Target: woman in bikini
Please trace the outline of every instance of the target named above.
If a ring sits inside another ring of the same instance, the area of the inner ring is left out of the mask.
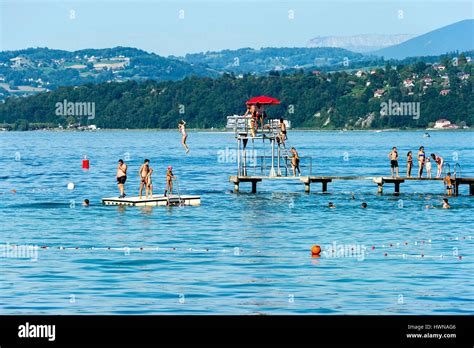
[[[182,134],[182,144],[186,151],[186,155],[190,151],[188,145],[186,144],[187,138],[187,134],[185,128],[186,121],[182,120],[178,123],[178,128],[179,130]]]
[[[419,168],[418,171],[418,178],[421,178],[423,173],[423,170],[425,162],[425,157],[426,157],[423,146],[422,145],[419,149],[417,157],[418,161]]]

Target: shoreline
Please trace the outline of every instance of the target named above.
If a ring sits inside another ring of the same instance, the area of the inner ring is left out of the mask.
[[[360,132],[384,133],[393,132],[436,132],[434,133],[443,132],[470,132],[474,131],[474,128],[460,129],[422,129],[416,128],[402,129],[398,128],[376,129],[331,129],[309,128],[292,128],[289,132],[337,132],[341,133]],[[8,130],[0,131],[0,133],[15,133],[38,132],[55,132],[88,133],[93,133],[116,132],[120,131],[133,132],[178,132],[174,129],[164,128],[104,128],[106,129],[90,130],[58,129],[35,129],[23,131],[15,130]],[[235,133],[231,130],[221,129],[192,128],[188,128],[187,132],[216,133]]]
[[[474,131],[474,128],[469,127],[465,129],[436,129],[428,128],[424,129],[418,128],[402,128],[362,129],[348,129],[338,128],[332,129],[310,128],[291,128],[290,132],[347,132],[465,132]],[[118,131],[141,132],[149,131],[150,132],[179,132],[175,129],[163,128],[104,128],[106,129],[88,130],[66,129],[45,129],[23,130],[24,131],[16,130],[2,130],[0,133],[19,132],[71,132],[84,133],[111,132]],[[233,133],[233,131],[222,128],[187,128],[187,131],[194,132],[221,133]]]

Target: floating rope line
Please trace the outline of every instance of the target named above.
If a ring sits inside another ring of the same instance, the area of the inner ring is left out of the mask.
[[[283,255],[279,253],[262,253],[260,250],[250,251],[245,250],[239,247],[231,247],[219,249],[205,248],[149,247],[150,246],[138,247],[72,247],[44,245],[40,246],[34,245],[19,245],[6,243],[6,245],[0,245],[0,248],[5,249],[23,248],[27,247],[30,250],[40,250],[85,251],[106,251],[121,252],[127,254],[134,252],[182,252],[205,253],[213,253],[232,254],[236,256],[243,254],[247,256],[256,255],[262,255],[278,257]],[[369,247],[362,245],[364,259],[367,255],[376,257],[379,255],[379,249],[382,249],[384,257],[393,258],[412,259],[450,259],[454,258],[460,261],[466,256],[459,255],[456,249],[452,255],[427,255],[423,252],[418,254],[401,253],[393,254],[385,250],[397,250],[397,248],[401,248],[406,251],[409,246],[430,246],[439,241],[468,241],[472,240],[472,235],[466,236],[457,236],[453,237],[401,242],[396,242],[380,244],[373,244]],[[356,252],[360,253],[360,243],[358,246],[354,244],[347,252],[351,255],[340,256],[338,250],[331,249],[323,251],[320,255],[324,258],[352,258],[357,257]],[[294,252],[293,255],[299,255],[299,252]]]
[[[412,241],[398,242],[394,242],[385,244],[372,244],[371,249],[371,250],[375,250],[377,248],[382,248],[382,249],[398,247],[417,246],[432,245],[433,242],[444,241],[457,241],[472,240],[472,236],[468,235],[470,236],[459,236],[446,238],[444,237],[440,239],[432,239]]]

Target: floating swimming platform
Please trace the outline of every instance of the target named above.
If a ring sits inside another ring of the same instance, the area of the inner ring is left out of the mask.
[[[138,196],[134,197],[130,197],[120,198],[116,197],[110,198],[103,198],[101,202],[105,205],[113,205],[136,206],[198,206],[201,204],[201,200],[200,196],[194,195],[173,195],[168,197],[163,195],[153,195],[152,198],[148,198],[142,197],[141,200]]]

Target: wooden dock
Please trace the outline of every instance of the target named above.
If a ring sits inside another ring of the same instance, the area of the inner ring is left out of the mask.
[[[406,181],[415,181],[419,182],[428,181],[443,181],[443,178],[416,178],[412,177],[408,178],[404,177],[392,177],[356,176],[230,176],[228,180],[234,184],[234,192],[239,192],[240,183],[250,182],[252,186],[251,190],[252,194],[257,192],[257,183],[266,180],[270,180],[295,181],[304,183],[305,187],[305,192],[309,193],[311,184],[314,183],[322,183],[322,192],[327,194],[328,188],[328,183],[335,181],[364,180],[369,180],[376,184],[378,189],[377,193],[383,193],[383,186],[386,184],[394,184],[394,194],[400,194],[400,185]],[[474,196],[474,178],[452,178],[453,188],[453,195],[459,195],[459,185],[469,185],[469,194]]]
[[[120,198],[116,197],[110,198],[103,198],[102,203],[106,205],[115,205],[138,206],[164,206],[175,205],[196,206],[200,205],[201,201],[200,196],[194,195],[179,195],[181,196],[174,195],[167,197],[163,195],[155,195],[151,198],[144,198],[143,196],[141,200],[138,196],[134,197],[130,197]]]

